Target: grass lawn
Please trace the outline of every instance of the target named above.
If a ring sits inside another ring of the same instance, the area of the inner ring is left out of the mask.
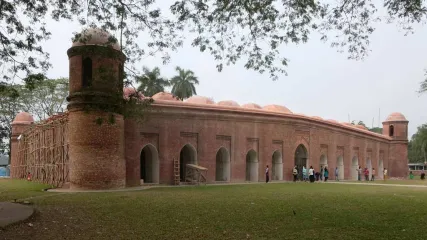
[[[38,212],[33,218],[24,223],[12,226],[0,231],[0,239],[143,239],[323,239],[419,239],[424,236],[427,223],[427,188],[325,184],[295,183],[187,187],[177,188],[154,188],[142,191],[132,192],[98,193],[58,193],[54,196],[36,198],[32,200]],[[7,197],[36,194],[53,195],[48,192],[34,192],[38,185],[8,180],[0,183],[2,194],[6,192]],[[8,187],[16,189],[9,192]],[[34,226],[29,226],[30,221]]]

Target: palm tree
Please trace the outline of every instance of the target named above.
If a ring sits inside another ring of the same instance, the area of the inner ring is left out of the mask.
[[[150,97],[159,92],[164,92],[164,88],[170,85],[170,83],[167,79],[160,77],[160,69],[157,67],[151,70],[147,67],[143,67],[143,71],[144,73],[142,76],[136,77],[136,82],[141,84],[138,87],[138,91],[140,91],[143,95],[147,96],[151,96]]]
[[[189,70],[185,70],[179,67],[176,67],[176,71],[178,72],[178,75],[174,76],[171,80],[170,82],[173,86],[172,90],[172,94],[173,94],[182,100],[190,97],[197,94],[196,92],[195,85],[199,84],[198,78],[195,75],[193,71]]]

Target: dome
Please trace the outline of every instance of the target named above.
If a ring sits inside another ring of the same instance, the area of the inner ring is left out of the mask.
[[[77,35],[73,42],[72,47],[78,46],[93,45],[98,45],[102,46],[111,47],[116,50],[121,51],[120,45],[119,44],[116,38],[106,31],[102,29],[96,28],[87,28]]]
[[[292,114],[292,113],[289,109],[284,106],[278,105],[266,105],[268,106],[264,106],[263,109],[267,111],[278,112],[283,113],[287,113]]]
[[[338,121],[331,119],[327,119],[328,122],[337,123],[338,123]]]
[[[185,101],[188,103],[197,104],[214,104],[215,102],[210,99],[211,98],[200,96],[193,96],[189,98]]]
[[[321,117],[317,116],[312,116],[312,118],[316,119],[323,120]]]
[[[306,117],[308,115],[306,115],[302,113],[294,113],[294,115],[297,115]]]
[[[128,100],[131,95],[136,94],[137,90],[135,88],[131,87],[127,87],[123,89],[123,95],[124,99]],[[139,99],[141,100],[145,98],[145,96],[140,92],[138,92]]]
[[[179,101],[177,97],[176,98],[173,94],[166,92],[159,92],[152,96],[153,99],[156,100],[173,101]]]
[[[249,103],[242,105],[243,108],[254,109],[262,109],[262,107],[257,104],[253,103]]]
[[[398,121],[407,121],[407,120],[403,114],[396,112],[395,112],[391,114],[386,118],[385,122]]]
[[[363,130],[368,130],[365,126],[361,125],[355,125],[355,127]]]
[[[353,126],[354,125],[348,122],[342,122],[341,124],[349,126]]]
[[[226,106],[237,107],[241,106],[236,102],[231,100],[227,100],[225,101],[221,101],[216,104],[220,106]]]
[[[33,123],[34,121],[34,120],[31,114],[30,114],[26,112],[21,112],[19,113],[18,113],[12,123]]]

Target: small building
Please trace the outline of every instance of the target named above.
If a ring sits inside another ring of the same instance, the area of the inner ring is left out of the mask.
[[[413,173],[416,176],[420,176],[422,171],[424,170],[425,172],[427,169],[427,163],[409,163],[408,166],[408,171]]]

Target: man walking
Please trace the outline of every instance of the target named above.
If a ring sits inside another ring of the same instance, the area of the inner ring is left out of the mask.
[[[265,172],[266,176],[266,183],[270,182],[269,181],[269,168],[267,164]]]
[[[338,181],[339,181],[339,172],[338,167],[336,167],[335,172],[335,180]]]

